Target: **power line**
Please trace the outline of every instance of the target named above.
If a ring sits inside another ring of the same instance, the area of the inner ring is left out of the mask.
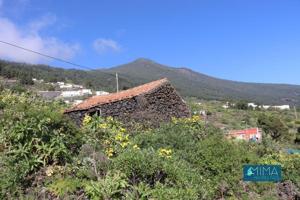
[[[75,66],[86,69],[93,70],[92,68],[78,64],[72,62],[59,58],[55,57],[42,53],[29,49],[23,47],[18,45],[14,44],[4,41],[0,40],[1,43],[12,46],[16,48],[17,48],[33,53],[52,59],[62,62]]]

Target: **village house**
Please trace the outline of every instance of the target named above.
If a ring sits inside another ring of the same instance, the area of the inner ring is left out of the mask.
[[[288,105],[281,105],[279,106],[273,106],[273,108],[281,110],[290,110],[290,106]]]
[[[96,114],[102,116],[112,116],[126,123],[132,121],[148,123],[152,125],[159,125],[159,122],[170,121],[172,117],[190,117],[190,112],[187,106],[171,84],[167,79],[163,79],[155,81],[143,85],[119,92],[101,96],[93,96],[70,109],[64,112],[79,125],[81,125],[83,118],[87,115],[92,115]]]
[[[250,128],[252,129],[237,130],[233,130],[229,131],[226,135],[227,138],[232,139],[238,139],[242,140],[249,141],[261,142],[262,138],[262,130],[258,128]]]
[[[69,83],[61,82],[56,82],[55,86],[56,85],[58,85],[60,89],[68,89],[66,90],[73,89],[81,89],[85,88],[81,85],[78,85]]]
[[[81,90],[67,91],[63,91],[61,92],[61,96],[64,98],[75,97],[87,95],[91,95],[92,93],[91,89],[79,89]]]
[[[259,106],[254,103],[248,103],[248,107],[252,108],[251,107],[254,109],[255,109]]]
[[[108,93],[110,92],[102,91],[95,91],[95,95],[99,96],[104,95],[110,94]]]
[[[59,88],[62,89],[72,89],[73,87],[73,85],[71,84],[62,84],[64,85],[59,85]]]

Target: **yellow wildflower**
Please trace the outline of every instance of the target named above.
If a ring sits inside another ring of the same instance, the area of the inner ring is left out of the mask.
[[[129,139],[129,135],[127,134],[126,133],[124,140],[128,141]]]
[[[160,148],[158,152],[161,157],[171,158],[172,152],[172,150],[171,149],[167,149],[161,148],[161,150]]]
[[[108,127],[109,126],[105,123],[101,124],[99,124],[98,127],[102,129],[107,129]]]
[[[124,133],[125,131],[126,133],[126,129],[124,128],[120,128],[120,132]]]
[[[113,117],[109,116],[108,118],[107,116],[107,121],[112,122],[113,121]]]
[[[54,172],[53,168],[51,166],[47,168],[45,172],[47,176],[52,176]]]
[[[108,150],[107,148],[105,152],[108,157],[112,157],[114,154],[114,149],[112,148],[108,148]]]
[[[200,116],[196,115],[192,116],[191,120],[192,122],[196,122],[200,121]]]
[[[104,140],[104,144],[109,145],[110,143],[110,141],[108,140]]]
[[[124,140],[123,139],[123,135],[120,133],[119,133],[115,136],[115,140],[120,141]]]
[[[124,148],[128,146],[129,142],[123,142],[120,144],[122,148]]]
[[[177,124],[178,120],[177,118],[173,117],[172,116],[171,121],[175,124]]]
[[[92,118],[92,117],[88,115],[85,115],[84,119],[83,120],[83,124],[82,122],[83,126],[89,125],[88,124],[91,122]]]
[[[136,150],[140,149],[136,143],[133,147],[133,149],[137,149]]]

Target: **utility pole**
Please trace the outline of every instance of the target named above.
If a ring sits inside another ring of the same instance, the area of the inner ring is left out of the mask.
[[[119,84],[118,77],[118,73],[116,73],[116,81],[117,93],[119,92]]]
[[[296,121],[298,118],[297,111],[295,106],[294,105],[294,110]]]

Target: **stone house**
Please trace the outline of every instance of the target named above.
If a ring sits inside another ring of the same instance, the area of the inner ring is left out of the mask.
[[[70,109],[66,110],[65,113],[67,115],[76,122],[76,124],[80,125],[85,115],[92,115],[96,114],[104,117],[111,116],[125,123],[132,121],[146,123],[157,126],[161,122],[169,121],[173,117],[181,118],[182,117],[190,117],[190,111],[188,107],[175,89],[166,78],[164,79],[158,80],[123,91],[102,96],[95,96],[91,97]]]

